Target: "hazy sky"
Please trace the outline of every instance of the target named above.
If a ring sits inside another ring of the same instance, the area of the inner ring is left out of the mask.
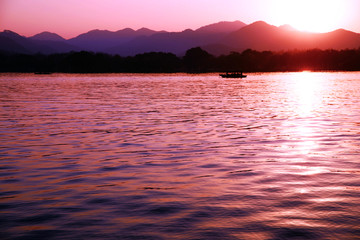
[[[205,25],[221,21],[230,21],[239,20],[248,24],[258,20],[262,20],[274,25],[290,24],[301,30],[326,32],[339,28],[343,28],[360,33],[360,16],[358,12],[360,8],[360,0],[0,0],[0,31],[7,29],[14,31],[22,35],[31,36],[43,31],[55,32],[66,38],[74,37],[81,33],[94,29],[105,29],[114,31],[129,27],[135,29],[145,27],[155,30],[181,31],[187,28],[195,29]]]

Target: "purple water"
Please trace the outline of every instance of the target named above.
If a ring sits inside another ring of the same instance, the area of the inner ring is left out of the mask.
[[[246,79],[220,79],[217,74],[194,75],[179,74],[161,75],[61,75],[2,74],[0,80],[0,239],[355,239],[360,238],[360,73],[290,73],[249,74]]]

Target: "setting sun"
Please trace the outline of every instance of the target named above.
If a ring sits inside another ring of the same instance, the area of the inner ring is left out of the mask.
[[[279,0],[272,6],[274,7],[273,11],[278,22],[283,22],[289,24],[295,28],[302,31],[317,32],[327,32],[331,31],[335,29],[342,24],[345,18],[346,8],[347,8],[346,1],[336,0],[305,0],[297,1]]]

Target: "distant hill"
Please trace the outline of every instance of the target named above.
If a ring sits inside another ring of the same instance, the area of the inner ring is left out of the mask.
[[[251,49],[261,51],[284,51],[297,49],[300,50],[317,48],[320,49],[333,49],[337,50],[346,49],[356,49],[360,47],[360,34],[342,29],[326,33],[316,33],[300,32],[288,25],[277,27],[262,21],[255,22],[248,25],[240,21],[232,22],[220,22],[201,27],[195,30],[188,29],[181,32],[176,32],[156,31],[145,28],[137,30],[126,28],[118,31],[98,30],[93,30],[73,38],[67,40],[54,33],[46,32],[40,33],[28,38],[11,31],[7,30],[0,32],[0,51],[5,51],[15,53],[41,53],[45,54],[69,52],[70,51],[85,51],[102,52],[112,54],[118,54],[122,56],[131,56],[147,52],[169,52],[180,56],[184,55],[187,50],[199,46],[214,55],[218,55],[227,54],[232,51],[236,51],[240,52],[246,49]]]
[[[29,39],[9,30],[6,30],[2,32],[1,31],[0,36],[2,40],[0,45],[0,49],[3,51],[18,53],[29,53],[44,52],[48,52],[49,49],[45,46],[39,46],[36,42]],[[8,43],[4,45],[3,44],[4,39]],[[11,44],[9,49],[5,45],[9,46],[8,44]]]
[[[66,41],[66,40],[57,34],[48,32],[43,32],[38,34],[37,34],[31,37],[28,38],[32,40],[51,41]]]
[[[126,28],[115,32],[104,30],[93,30],[86,33],[80,35],[67,41],[69,44],[76,46],[82,50],[88,51],[101,52],[107,52],[107,49],[110,49],[118,45],[128,42],[137,37],[142,36],[149,36],[158,32],[146,28],[142,28],[136,31],[130,28]]]
[[[260,21],[249,25],[241,29],[230,34],[218,43],[229,47],[234,50],[241,51],[247,49],[252,49],[260,51],[267,50],[271,51],[292,50],[296,49],[300,50],[317,48],[322,49],[333,49],[338,50],[350,48],[360,48],[360,34],[340,29],[329,33],[311,33],[298,31],[288,26],[277,27]]]
[[[239,21],[233,22],[221,22],[205,26],[195,30],[187,29],[181,32],[160,32],[152,35],[139,37],[113,48],[108,48],[107,53],[114,53],[127,56],[128,55],[132,55],[154,51],[170,52],[179,55],[184,55],[189,48],[211,44],[221,40],[228,34],[245,26],[246,24]]]
[[[41,38],[45,39],[44,36],[52,38],[57,34],[40,34],[40,35],[27,38],[9,30],[4,30],[6,31],[0,32],[0,50],[5,51],[11,53],[25,53],[29,54],[40,53],[47,54],[68,52],[72,51],[76,51],[80,50],[77,47],[69,45],[69,44],[62,40],[61,41],[49,40],[39,40],[35,38]]]
[[[226,33],[199,32],[198,32],[189,29],[182,32],[167,32],[159,33],[149,36],[144,36],[138,37],[128,42],[107,50],[108,53],[114,53],[127,56],[128,55],[134,55],[146,52],[169,52],[173,53],[177,55],[184,55],[187,49],[194,47],[206,45],[214,42],[218,41],[226,35]]]
[[[339,29],[328,33],[319,34],[318,38],[316,40],[318,41],[316,47],[322,49],[330,49],[328,48],[340,50],[338,49],[355,49],[360,48],[360,34],[349,31],[343,29]]]
[[[5,36],[1,36],[1,33],[0,35],[0,51],[12,53],[30,53],[28,50],[16,41],[12,39]]]
[[[195,31],[199,32],[203,32],[222,33],[228,33],[236,31],[246,26],[246,24],[240,21],[236,21],[232,22],[223,21],[221,22],[212,24],[201,27]]]

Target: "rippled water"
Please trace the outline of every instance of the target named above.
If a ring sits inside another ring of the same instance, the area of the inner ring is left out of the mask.
[[[224,80],[215,75],[56,75],[0,75],[0,239],[360,239],[360,73],[290,73],[249,74],[248,78],[241,80]]]

